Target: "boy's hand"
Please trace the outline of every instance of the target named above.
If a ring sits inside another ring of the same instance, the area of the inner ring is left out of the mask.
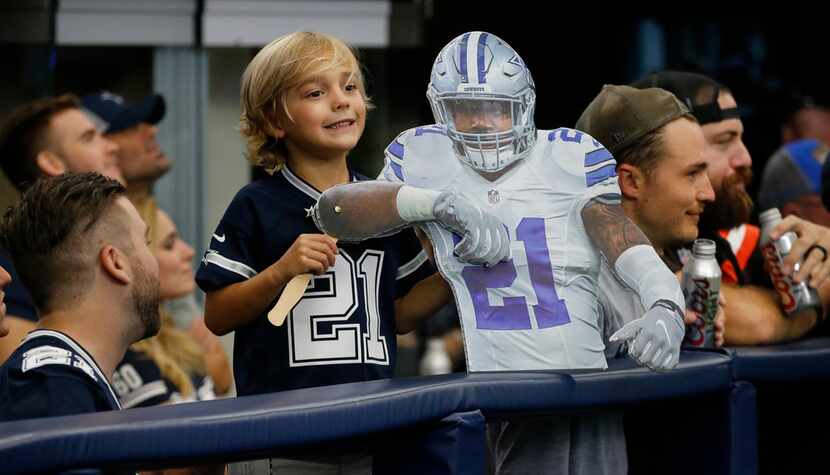
[[[324,234],[301,234],[281,258],[274,264],[280,266],[287,275],[292,276],[307,273],[318,275],[325,273],[327,269],[335,264],[335,257],[337,253],[336,239]]]

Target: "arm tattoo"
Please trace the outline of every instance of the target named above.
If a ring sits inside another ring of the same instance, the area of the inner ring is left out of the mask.
[[[626,216],[621,205],[617,203],[607,203],[594,198],[582,209],[582,216],[586,231],[593,243],[605,257],[612,268],[620,255],[629,248],[641,244],[651,245],[649,240],[633,221]]]

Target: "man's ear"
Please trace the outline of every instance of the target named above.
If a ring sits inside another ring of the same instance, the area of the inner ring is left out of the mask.
[[[99,253],[99,261],[104,272],[115,281],[123,285],[128,285],[131,281],[131,272],[129,260],[125,254],[115,247],[109,244],[105,244],[101,249]]]
[[[41,150],[36,157],[36,163],[41,172],[48,176],[59,176],[67,171],[66,165],[60,157],[53,152],[46,150]]]
[[[636,199],[641,196],[645,182],[645,177],[639,168],[627,163],[619,165],[617,170],[619,187],[622,193],[625,197]]]
[[[799,203],[792,201],[784,203],[781,207],[780,211],[782,216],[785,217],[792,214],[798,217],[803,218],[801,205]]]

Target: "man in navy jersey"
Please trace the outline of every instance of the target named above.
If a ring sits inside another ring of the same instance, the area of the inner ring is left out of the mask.
[[[157,262],[147,245],[146,226],[125,196],[123,185],[95,173],[83,173],[40,179],[25,192],[20,202],[9,211],[0,226],[1,243],[14,257],[14,263],[23,282],[29,289],[39,313],[38,327],[30,333],[0,369],[0,417],[1,421],[92,412],[121,408],[109,382],[113,372],[129,345],[159,331]]]

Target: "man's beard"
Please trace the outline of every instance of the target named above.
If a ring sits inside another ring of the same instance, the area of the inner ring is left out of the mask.
[[[160,327],[159,302],[159,284],[157,279],[153,279],[139,261],[136,259],[132,262],[136,270],[134,284],[131,296],[131,301],[132,310],[140,323],[139,333],[142,339],[156,335]]]
[[[724,180],[720,188],[715,191],[715,201],[707,204],[701,216],[699,227],[702,234],[710,235],[720,230],[733,228],[749,221],[753,205],[752,199],[747,192],[736,185],[741,182],[746,186],[752,181],[752,170],[748,167],[736,169],[735,174]]]

